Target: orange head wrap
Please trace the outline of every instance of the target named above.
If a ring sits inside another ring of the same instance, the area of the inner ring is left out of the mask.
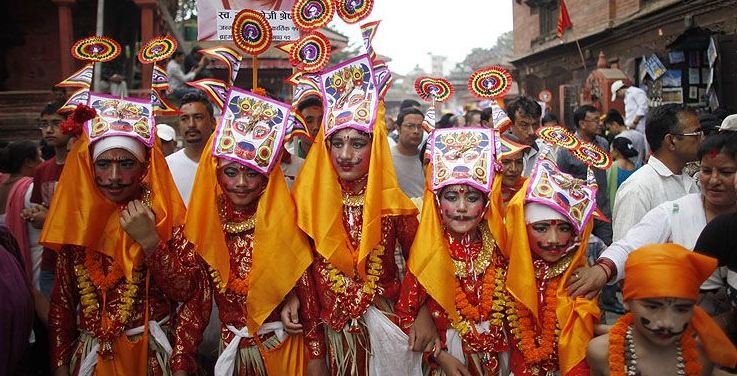
[[[699,294],[699,289],[702,283],[710,276],[717,266],[717,260],[713,258],[692,252],[678,244],[668,243],[646,245],[634,251],[628,256],[625,266],[626,277],[624,282],[623,295],[625,300],[652,298],[681,298],[697,301]],[[697,306],[694,309],[694,316],[691,322],[701,341],[708,357],[712,362],[722,365],[733,367],[737,364],[737,350],[721,329],[704,310]]]

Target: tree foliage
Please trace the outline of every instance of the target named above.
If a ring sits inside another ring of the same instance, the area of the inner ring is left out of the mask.
[[[498,37],[494,46],[490,48],[475,48],[467,55],[463,61],[457,64],[456,70],[467,72],[471,72],[484,66],[498,64],[507,64],[511,58],[513,50],[513,35],[511,30],[502,34]]]

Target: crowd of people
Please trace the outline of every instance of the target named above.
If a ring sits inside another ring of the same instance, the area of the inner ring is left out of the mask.
[[[15,140],[0,150],[0,296],[0,374],[111,375],[422,375],[699,375],[736,372],[737,257],[737,114],[718,119],[700,117],[689,108],[671,104],[644,110],[640,90],[615,81],[610,90],[625,101],[625,115],[583,104],[572,115],[575,138],[610,152],[613,163],[607,170],[596,168],[562,147],[539,137],[539,128],[560,123],[536,101],[523,95],[505,104],[509,124],[495,129],[492,108],[470,108],[462,115],[444,114],[429,133],[421,103],[404,100],[395,119],[387,123],[383,99],[371,104],[378,109],[373,121],[336,123],[330,103],[312,94],[294,105],[304,118],[308,137],[274,141],[284,124],[218,116],[206,94],[193,89],[177,89],[177,79],[186,82],[203,71],[202,60],[192,59],[184,74],[184,54],[175,53],[168,69],[172,94],[179,99],[178,132],[170,125],[146,123],[129,128],[106,127],[98,112],[80,105],[73,113],[58,114],[61,103],[52,102],[40,112],[39,126],[44,142],[55,152],[44,161],[37,143]],[[243,96],[260,105],[269,101],[244,91]],[[263,144],[243,146],[244,140],[264,140]],[[231,132],[240,134],[237,148]],[[123,97],[114,106],[128,105]]]

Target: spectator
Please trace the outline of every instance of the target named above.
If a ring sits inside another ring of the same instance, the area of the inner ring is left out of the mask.
[[[0,172],[8,174],[7,178],[0,185],[0,225],[6,225],[18,243],[22,258],[24,268],[28,274],[28,281],[32,281],[34,286],[39,289],[38,283],[43,248],[38,245],[38,241],[41,231],[30,226],[21,217],[22,210],[26,207],[30,207],[30,197],[32,189],[33,175],[36,169],[42,162],[37,145],[30,141],[17,141],[11,143],[0,151]]]
[[[34,303],[30,287],[25,277],[26,273],[23,266],[22,257],[10,233],[4,226],[0,226],[0,237],[6,240],[0,243],[0,374],[14,375],[22,358],[28,347],[33,321]]]
[[[199,90],[184,96],[181,102],[179,120],[179,129],[184,141],[184,148],[168,156],[166,160],[178,190],[185,204],[189,203],[190,196],[200,157],[215,127],[214,110],[208,98]]]
[[[452,113],[446,113],[444,114],[443,114],[438,122],[436,122],[436,129],[438,129],[451,128],[452,126],[451,121],[454,116]]]
[[[705,137],[711,136],[719,131],[721,122],[723,121],[713,114],[707,113],[699,115],[699,121],[700,125]]]
[[[625,106],[625,121],[624,125],[629,129],[635,129],[643,134],[646,129],[646,117],[648,113],[649,101],[646,92],[639,88],[627,85],[622,80],[618,80],[611,84],[611,101],[613,102],[618,98],[623,98]]]
[[[42,138],[39,143],[40,153],[41,151],[41,156],[44,161],[46,161],[55,157],[55,151],[54,147],[49,145],[46,141],[46,140]]]
[[[465,116],[465,126],[468,127],[480,127],[481,125],[482,111],[476,109],[472,109],[467,112]]]
[[[412,99],[405,99],[400,103],[399,110],[400,112],[406,108],[414,108],[421,111],[422,107],[420,103],[416,100]]]
[[[523,176],[528,177],[532,171],[536,162],[539,149],[539,145],[535,131],[540,127],[540,119],[542,111],[541,107],[536,101],[529,97],[525,96],[521,96],[509,103],[507,107],[507,114],[512,123],[509,129],[503,136],[517,143],[531,147],[524,152],[524,166]]]
[[[203,56],[201,52],[202,48],[196,44],[192,48],[189,54],[185,57],[183,65],[184,71],[189,72],[195,69],[199,65],[203,58]],[[197,80],[205,78],[209,78],[214,77],[213,73],[207,68],[202,68],[197,74],[194,79]]]
[[[196,76],[204,67],[206,62],[206,58],[202,58],[196,67],[186,73],[186,75],[183,67],[184,57],[184,52],[179,50],[174,52],[171,59],[168,63],[166,69],[168,80],[169,88],[167,93],[173,97],[179,99],[190,93],[197,92],[197,89],[187,86],[186,83],[192,81]]]
[[[613,165],[607,170],[607,192],[610,204],[614,206],[616,192],[620,185],[631,176],[640,165],[633,163],[631,159],[637,155],[637,152],[633,146],[632,142],[628,138],[622,137],[617,137],[612,141],[611,152],[611,156],[614,161]]]
[[[648,150],[644,134],[635,130],[629,129],[624,126],[624,120],[619,112],[615,109],[611,109],[607,113],[603,120],[603,122],[610,135],[615,138],[620,137],[624,137],[630,140],[637,154],[631,160],[635,163],[642,165],[647,158]]]
[[[599,135],[600,125],[600,111],[591,105],[584,105],[575,110],[573,116],[573,121],[576,128],[576,135],[580,140],[594,144],[604,151],[609,151],[608,141]],[[571,154],[569,151],[561,148],[557,153],[557,164],[562,171],[582,180],[586,180],[589,167]],[[607,193],[607,175],[605,170],[594,168],[593,170],[598,187],[596,198],[598,208],[607,218],[611,218],[611,210]],[[612,228],[610,223],[595,219],[593,233],[607,245],[611,244],[612,240]]]
[[[170,155],[176,151],[177,145],[176,136],[176,132],[174,128],[167,124],[161,123],[156,125],[156,134],[160,141],[161,145],[161,151],[165,157]]]
[[[29,208],[23,209],[22,217],[31,224],[35,229],[42,229],[58,181],[61,175],[68,152],[68,146],[70,142],[70,136],[63,133],[60,126],[65,117],[57,113],[64,102],[54,102],[49,104],[42,110],[39,122],[39,127],[47,144],[55,148],[55,158],[50,159],[39,165],[33,177],[33,186],[30,199],[31,204]],[[42,253],[41,270],[39,278],[39,283],[41,291],[45,297],[49,298],[54,282],[56,259],[56,253],[53,249],[44,248]]]
[[[422,163],[419,157],[419,146],[422,140],[423,131],[422,126],[424,115],[421,111],[413,107],[408,107],[401,111],[397,117],[397,121],[399,137],[397,145],[391,148],[392,160],[400,188],[409,197],[419,197],[423,194],[425,182]]]
[[[480,123],[481,127],[490,128],[494,128],[493,119],[493,108],[491,107],[485,107],[481,112],[480,119]]]
[[[565,126],[561,124],[557,116],[551,112],[547,112],[543,118],[542,121],[542,126],[545,127],[558,125]]]
[[[702,138],[697,116],[692,110],[676,105],[663,105],[652,110],[648,116],[646,134],[652,153],[645,165],[639,169],[619,187],[613,207],[613,240],[617,241],[649,211],[664,202],[675,200],[687,194],[699,192],[696,182],[688,175],[683,173],[685,164],[696,159],[696,153]]]
[[[577,271],[579,277],[572,284],[570,288],[577,295],[589,295],[595,293],[607,282],[616,282],[624,278],[624,265],[630,252],[642,246],[653,243],[675,243],[693,251],[699,236],[707,223],[717,216],[737,212],[737,194],[735,190],[735,170],[737,170],[737,133],[720,133],[707,139],[698,149],[698,157],[701,162],[699,180],[704,192],[688,194],[675,200],[662,203],[650,211],[620,239],[615,242],[602,253],[594,267],[582,268]],[[653,122],[648,122],[648,127],[652,126]],[[617,195],[617,200],[623,198]]]
[[[297,176],[312,145],[311,141],[303,137],[300,137],[292,143],[294,149],[290,155],[282,159],[281,167],[288,184],[291,187]],[[323,104],[321,98],[317,96],[309,96],[298,103],[297,108],[298,112],[303,116],[306,124],[307,130],[313,138],[316,137],[322,123],[323,113]]]

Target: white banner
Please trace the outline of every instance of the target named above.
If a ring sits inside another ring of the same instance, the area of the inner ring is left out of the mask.
[[[231,29],[232,21],[239,10],[246,9],[261,10],[273,28],[273,41],[277,43],[299,39],[299,31],[291,20],[291,10],[295,0],[196,0],[198,16],[197,20],[198,30],[198,40],[232,40]]]

